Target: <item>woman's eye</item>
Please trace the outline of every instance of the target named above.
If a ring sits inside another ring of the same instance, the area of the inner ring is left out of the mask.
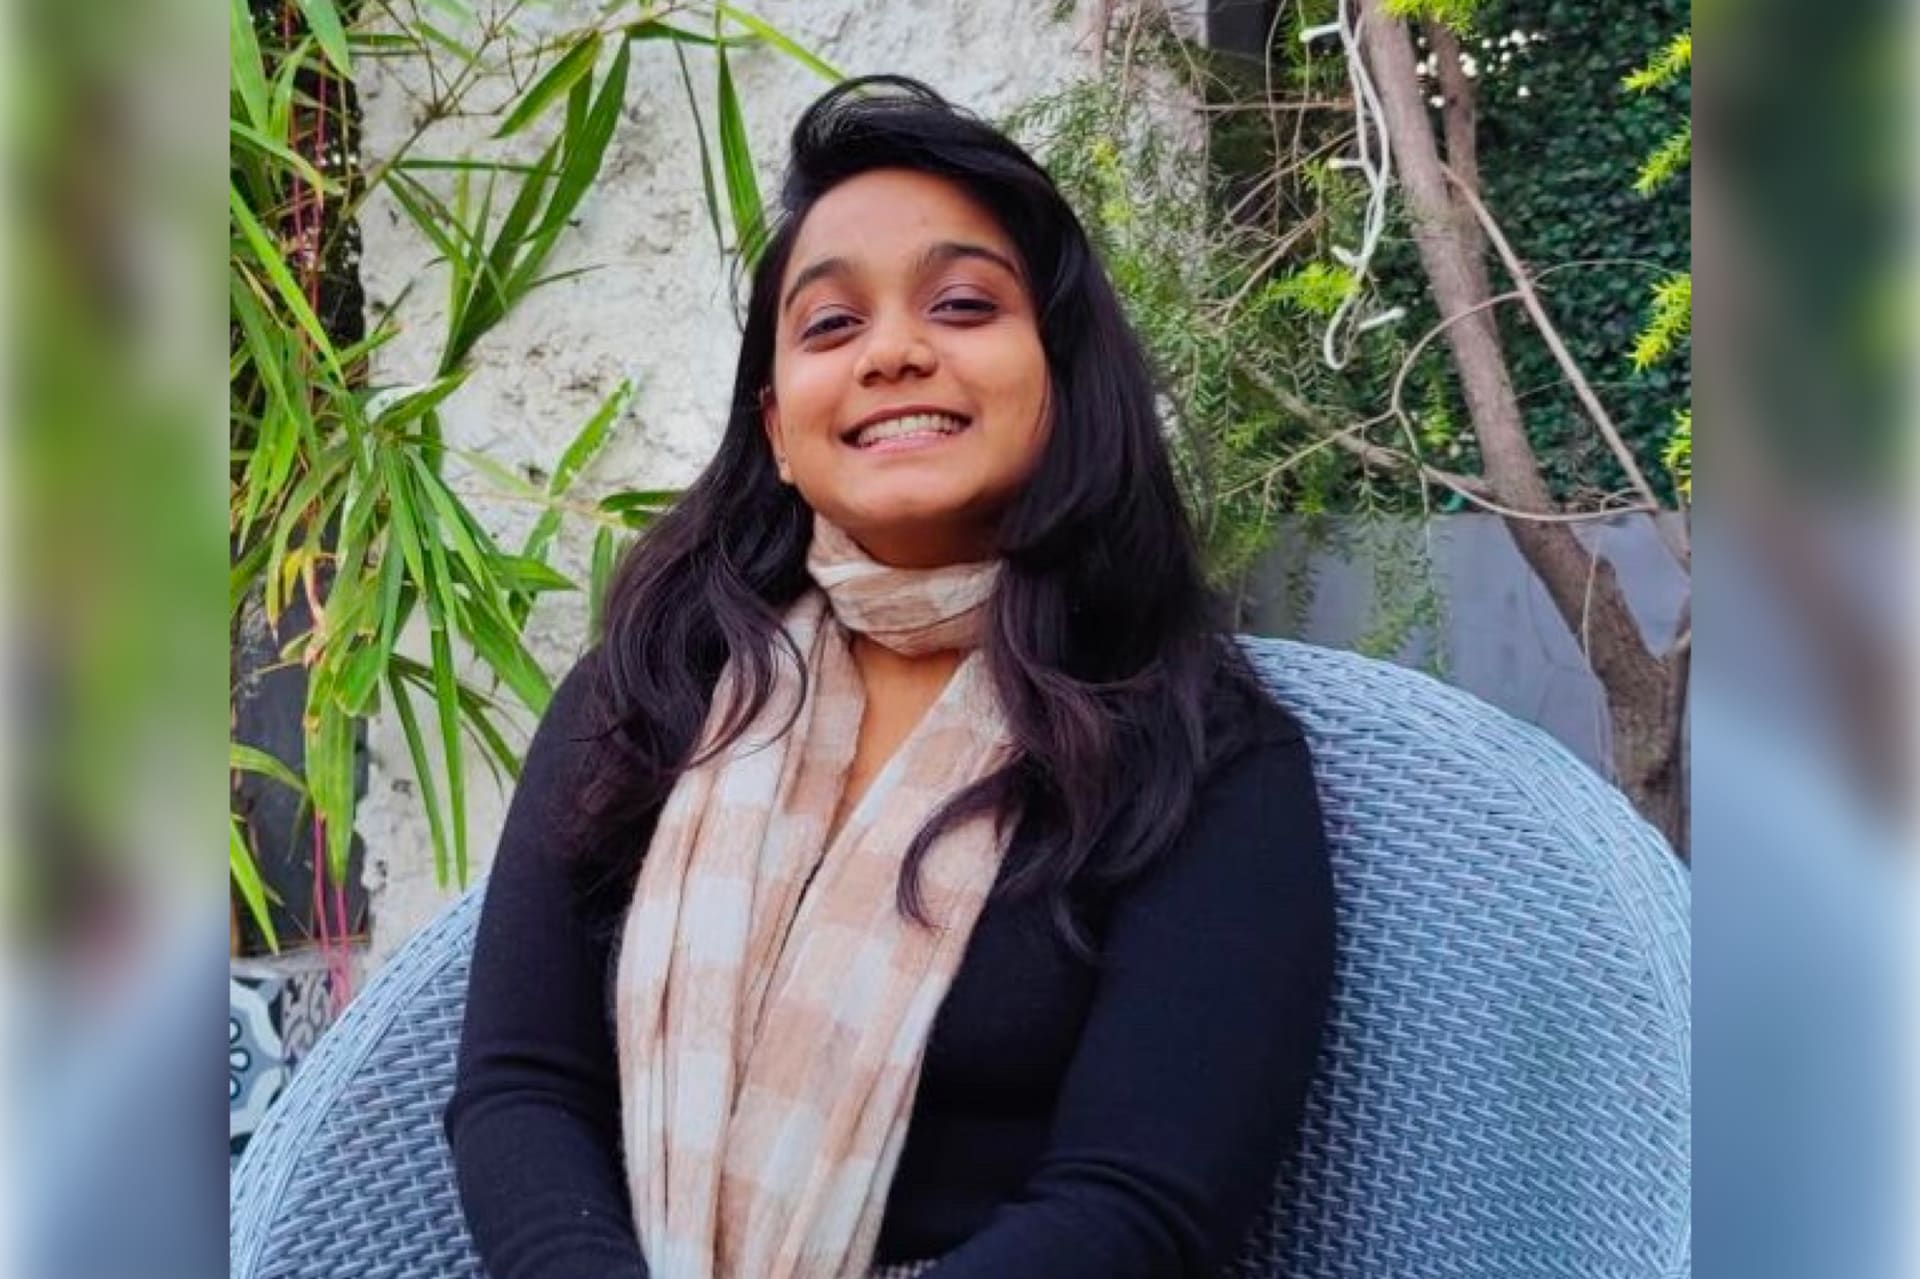
[[[830,335],[855,322],[852,316],[845,314],[832,314],[818,319],[804,328],[800,335],[803,340],[807,340]]]
[[[975,316],[985,316],[994,313],[997,309],[996,304],[989,299],[966,296],[958,296],[940,300],[934,308],[937,312],[942,310]]]

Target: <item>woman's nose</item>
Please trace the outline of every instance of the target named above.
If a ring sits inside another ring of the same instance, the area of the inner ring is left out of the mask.
[[[898,380],[909,375],[928,376],[938,367],[938,357],[931,343],[909,321],[877,321],[870,330],[857,367],[857,376],[862,385]]]

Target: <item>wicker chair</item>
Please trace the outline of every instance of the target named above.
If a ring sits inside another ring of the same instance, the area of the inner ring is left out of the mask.
[[[1622,798],[1541,733],[1424,676],[1378,662],[1289,642],[1248,640],[1250,651],[1311,736],[1334,859],[1341,936],[1333,1025],[1299,1148],[1280,1173],[1273,1204],[1230,1273],[1242,1279],[1543,1279],[1665,1279],[1689,1273],[1689,885],[1682,867]],[[438,1120],[450,1090],[468,959],[480,898],[477,888],[410,943],[382,970],[306,1060],[235,1168],[230,1195],[231,1274],[237,1279],[478,1275]]]

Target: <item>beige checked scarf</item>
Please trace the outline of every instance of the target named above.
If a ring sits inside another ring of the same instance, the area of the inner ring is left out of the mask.
[[[843,531],[817,519],[808,565],[818,587],[789,609],[784,624],[808,663],[804,700],[796,673],[785,669],[767,706],[735,745],[680,777],[663,808],[626,919],[616,979],[617,1028],[626,1168],[638,1236],[658,1279],[836,1279],[863,1274],[871,1262],[930,1027],[994,880],[1003,849],[990,818],[973,819],[942,836],[923,863],[921,886],[932,930],[901,918],[895,903],[899,870],[909,841],[943,801],[1005,760],[1006,729],[977,644],[999,567],[991,562],[923,571],[894,569],[869,559]],[[849,645],[854,630],[905,654],[974,647],[933,706],[831,835],[862,718],[865,694]],[[723,673],[706,730],[713,734],[730,688],[731,670]]]

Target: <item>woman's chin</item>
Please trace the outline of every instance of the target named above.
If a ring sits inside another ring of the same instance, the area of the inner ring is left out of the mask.
[[[923,561],[937,563],[979,558],[989,553],[990,539],[978,515],[978,507],[958,498],[924,495],[903,495],[888,500],[850,504],[840,512],[826,512],[830,518],[877,558],[905,566]]]

